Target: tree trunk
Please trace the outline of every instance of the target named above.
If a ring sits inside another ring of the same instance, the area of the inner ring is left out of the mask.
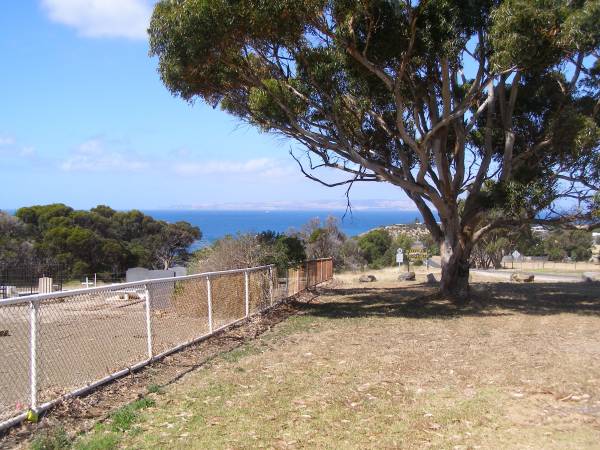
[[[441,225],[431,213],[427,214],[426,206],[419,208],[424,218],[427,227],[432,236],[436,239],[440,246],[442,276],[440,286],[441,293],[457,304],[467,303],[469,299],[469,269],[471,252],[473,248],[473,237],[471,227],[465,227],[461,222],[457,206],[454,202],[454,208],[449,204],[446,210],[446,217],[441,217]]]
[[[440,247],[441,255],[441,263],[442,275],[440,285],[440,289],[443,295],[449,296],[454,303],[463,304],[469,302],[469,259],[471,249],[469,245],[466,245],[457,238],[454,239],[450,236],[445,238]]]

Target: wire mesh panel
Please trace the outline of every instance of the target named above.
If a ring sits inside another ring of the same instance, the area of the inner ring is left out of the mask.
[[[286,297],[294,295],[331,277],[333,268],[331,259],[308,261],[296,268],[291,268],[281,278],[274,266],[144,281],[100,288],[83,289],[72,293],[54,293],[0,302],[0,424],[26,410],[53,400],[138,364],[147,363],[151,357],[176,348],[197,338],[208,335],[211,331],[268,308]],[[36,361],[31,361],[33,351]]]
[[[28,408],[30,396],[30,382],[29,378],[30,354],[29,346],[30,338],[30,307],[28,303],[8,306],[0,306],[0,421],[8,419],[22,412]]]
[[[158,283],[152,283],[147,285],[150,298],[151,312],[150,316],[152,335],[153,353],[156,355],[209,332],[208,317],[207,285],[205,276],[171,281],[162,281]]]
[[[312,284],[313,286],[321,282],[320,275],[321,260],[317,260],[312,263]]]
[[[313,277],[313,285],[315,285],[321,282],[322,281],[321,276],[321,272],[322,260],[315,260],[313,264],[313,268],[314,272]]]
[[[308,260],[305,264],[305,286],[306,288],[310,287],[314,284],[312,278],[313,274],[312,267],[312,262]]]
[[[271,304],[270,290],[269,270],[258,270],[249,272],[249,295],[250,315],[266,308]]]
[[[307,287],[307,276],[306,265],[305,265],[298,267],[298,277],[299,279],[298,284],[299,288],[298,292],[300,292],[306,289]]]
[[[287,284],[286,295],[289,296],[295,295],[298,291],[298,276],[297,269],[293,268],[288,268],[287,273],[287,278],[286,282]]]
[[[274,292],[273,296],[275,302],[278,302],[289,296],[288,295],[288,284],[287,271],[281,273],[273,266],[272,273],[272,277],[274,285]]]
[[[47,277],[51,279],[50,286],[52,290],[62,290],[62,283],[63,279],[62,268],[59,264],[55,264],[43,262],[36,262],[38,263],[3,266],[0,265],[0,299],[15,297],[26,295],[34,294],[39,292],[39,280],[43,277]]]
[[[43,403],[75,389],[86,385],[147,358],[147,350],[144,289],[142,285],[121,291],[109,289],[99,290],[67,297],[39,302],[38,310],[38,403]]]
[[[324,259],[305,261],[302,265],[288,269],[286,284],[285,295],[290,296],[294,295],[308,288],[328,280],[333,276],[333,262],[331,258],[324,258]]]
[[[228,274],[211,276],[212,312],[213,328],[218,328],[245,317],[245,278],[244,273],[236,273],[234,274]]]

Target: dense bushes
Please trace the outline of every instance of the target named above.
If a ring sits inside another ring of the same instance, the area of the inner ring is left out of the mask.
[[[487,234],[477,242],[471,255],[471,264],[476,267],[489,268],[500,268],[503,256],[509,255],[516,250],[522,255],[531,256],[547,256],[550,261],[562,261],[568,258],[574,261],[586,261],[591,257],[592,233],[582,230],[549,230],[543,234],[535,234],[528,228],[517,230],[498,229]]]
[[[568,258],[574,261],[586,261],[591,257],[592,233],[582,230],[558,230],[549,234],[543,242],[543,247],[550,260],[555,261],[559,261]]]
[[[292,230],[285,234],[266,232],[255,234],[242,234],[235,236],[228,236],[217,241],[211,246],[195,253],[193,268],[195,272],[249,267],[264,264],[276,264],[281,271],[291,267],[306,259],[333,257],[335,270],[359,270],[366,267],[377,268],[395,265],[396,249],[403,248],[406,252],[414,242],[408,235],[402,234],[393,239],[387,230],[377,229],[355,238],[349,238],[340,230],[336,218],[330,217],[323,222],[318,219],[311,220],[299,230]]]
[[[358,238],[358,245],[366,261],[371,267],[376,268],[390,265],[388,250],[391,249],[392,239],[388,232],[384,230],[373,230]]]
[[[235,236],[227,236],[214,242],[211,246],[200,250],[195,253],[192,268],[194,272],[250,267],[265,264],[275,264],[279,271],[284,271],[288,268],[295,266],[307,259],[314,259],[328,257],[332,257],[339,270],[342,251],[347,238],[339,229],[336,218],[330,217],[323,223],[317,218],[310,221],[299,230],[291,230],[285,234],[267,231],[256,234],[239,234]]]
[[[120,212],[102,205],[87,211],[75,210],[63,204],[53,204],[19,208],[14,217],[0,213],[0,225],[2,233],[0,239],[0,264],[16,265],[33,260],[47,260],[62,264],[68,276],[77,277],[92,273],[120,273],[132,266],[141,266],[151,268],[163,268],[186,261],[188,257],[188,247],[201,236],[200,230],[186,222],[168,223],[156,220],[136,210]]]
[[[392,266],[396,264],[396,254],[398,249],[402,249],[407,256],[415,240],[410,236],[403,233],[399,234],[395,237],[392,237],[389,232],[383,229],[376,229],[362,235],[357,238],[357,242],[366,262],[370,268],[379,268]],[[436,254],[438,250],[437,246],[433,244],[433,240],[427,240],[423,244],[426,248],[428,255]],[[421,259],[420,264],[424,263]]]
[[[194,253],[192,262],[190,266],[191,272],[198,273],[202,272],[244,268],[270,264],[275,264],[278,270],[283,272],[289,267],[296,266],[307,258],[304,244],[300,238],[270,231],[257,234],[239,234],[235,236],[228,235],[216,241],[209,247],[204,248]]]

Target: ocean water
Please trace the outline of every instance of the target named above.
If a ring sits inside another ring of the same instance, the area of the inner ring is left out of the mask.
[[[155,218],[169,222],[186,221],[200,228],[202,232],[202,240],[193,245],[194,249],[207,245],[228,234],[259,232],[269,230],[280,232],[285,232],[292,228],[299,229],[312,218],[319,218],[324,222],[328,216],[337,217],[342,231],[349,236],[354,236],[379,226],[397,224],[412,223],[417,219],[422,220],[419,211],[361,210],[346,214],[342,211],[216,211],[194,210],[144,210],[145,213]]]
[[[292,228],[299,229],[312,218],[319,218],[324,222],[329,215],[338,218],[340,229],[348,236],[354,236],[380,226],[396,224],[414,223],[415,219],[423,220],[418,211],[370,210],[356,210],[345,215],[343,211],[326,211],[320,210],[306,211],[225,211],[189,210],[143,210],[143,212],[157,219],[169,222],[186,221],[200,228],[202,232],[202,239],[193,245],[192,250],[208,245],[216,240],[229,234],[259,232],[269,230],[280,232],[285,232]],[[7,209],[8,214],[14,214],[15,210]]]

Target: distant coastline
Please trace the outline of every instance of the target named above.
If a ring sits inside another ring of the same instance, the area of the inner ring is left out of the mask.
[[[241,211],[219,210],[144,210],[145,213],[157,219],[173,222],[183,220],[201,228],[203,239],[194,246],[198,247],[205,246],[228,234],[256,232],[271,230],[278,232],[285,232],[292,228],[299,229],[311,219],[318,218],[323,222],[330,216],[338,218],[341,230],[349,236],[355,236],[375,228],[388,225],[414,223],[416,219],[423,220],[418,211],[370,210],[361,210],[349,212],[344,216],[345,211],[335,210],[307,210],[293,211],[279,210],[255,211],[251,210]]]
[[[203,247],[228,234],[249,233],[270,230],[283,233],[291,229],[299,229],[311,219],[318,218],[322,221],[326,220],[329,215],[338,218],[341,230],[348,236],[355,236],[373,229],[391,225],[406,224],[414,224],[416,220],[423,221],[419,211],[380,209],[354,209],[350,212],[335,209],[295,210],[214,210],[192,209],[188,210],[178,209],[140,209],[145,213],[157,219],[169,222],[186,221],[200,228],[203,234],[202,239],[194,244],[193,248]],[[7,213],[14,214],[16,209],[4,209]]]

